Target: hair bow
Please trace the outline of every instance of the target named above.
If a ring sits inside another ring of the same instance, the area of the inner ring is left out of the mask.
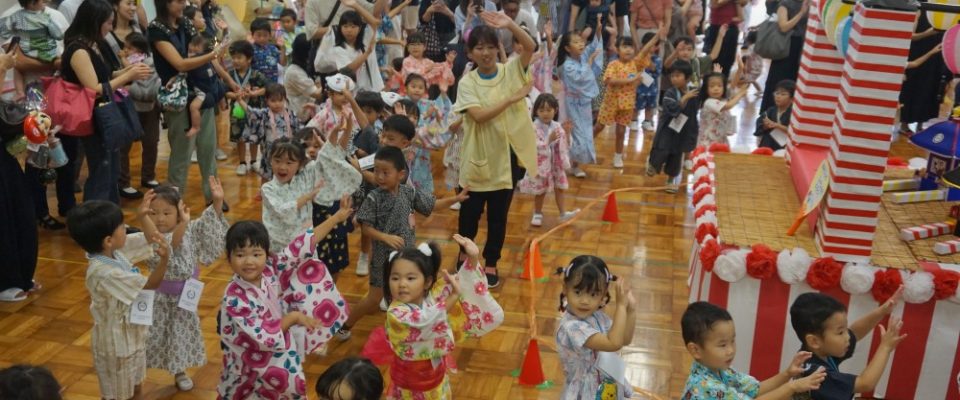
[[[433,255],[432,250],[427,242],[422,242],[415,248],[425,256],[430,257]],[[397,255],[399,255],[399,252],[395,250],[388,254],[388,262],[392,262]]]

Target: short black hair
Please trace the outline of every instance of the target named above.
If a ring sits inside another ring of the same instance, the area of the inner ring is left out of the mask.
[[[412,44],[425,44],[426,40],[424,35],[419,32],[415,32],[408,35],[406,42],[408,46]]]
[[[229,53],[231,56],[239,54],[251,59],[253,58],[254,50],[253,45],[248,41],[240,39],[242,40],[237,40],[232,43],[229,48]]]
[[[135,48],[141,52],[145,54],[150,54],[150,46],[147,38],[144,34],[137,32],[132,32],[124,38],[126,43]]]
[[[293,19],[295,21],[297,21],[297,14],[295,10],[289,8],[285,8],[281,11],[280,16],[280,18],[289,17]]]
[[[705,337],[715,323],[725,321],[732,321],[732,317],[727,310],[707,302],[700,301],[689,304],[687,308],[684,312],[681,319],[681,331],[684,344],[694,343],[703,347]]]
[[[468,51],[471,51],[478,46],[482,44],[486,44],[497,48],[500,44],[499,38],[495,29],[486,25],[479,25],[471,31],[467,40],[467,47]]]
[[[427,86],[427,82],[425,77],[419,74],[414,73],[410,73],[405,80],[404,85],[405,87],[410,85],[411,83],[415,81],[422,81],[425,87]]]
[[[824,322],[837,313],[846,313],[846,307],[833,297],[821,293],[813,292],[801,294],[790,307],[791,324],[803,346],[806,347],[805,336],[809,334],[822,335],[824,328]]]
[[[175,207],[179,207],[182,198],[180,193],[178,189],[168,183],[164,183],[154,189],[153,190],[156,195],[156,200],[161,200]]]
[[[402,71],[403,65],[403,58],[401,57],[395,57],[391,62],[391,64],[394,70],[398,72]]]
[[[688,36],[682,36],[677,38],[673,41],[673,46],[676,47],[680,44],[684,43],[695,47],[695,44],[694,39]]]
[[[91,200],[81,204],[69,212],[67,219],[68,230],[71,238],[87,252],[94,254],[103,252],[103,240],[112,235],[123,223],[123,213],[118,205],[109,201],[97,200]]]
[[[689,62],[682,60],[676,60],[670,67],[667,72],[668,76],[675,72],[679,72],[684,74],[685,78],[689,80],[693,73],[692,66]]]
[[[781,90],[788,92],[791,98],[794,97],[795,92],[796,88],[796,84],[794,80],[786,79],[780,81],[776,83],[774,92]]]
[[[357,357],[348,357],[333,364],[320,375],[315,386],[316,393],[322,399],[330,399],[335,398],[342,384],[347,384],[353,392],[353,400],[378,400],[383,392],[384,383],[379,369],[368,359]]]
[[[406,116],[400,115],[391,115],[384,121],[382,130],[383,132],[390,131],[396,132],[404,136],[408,140],[413,140],[416,132],[416,128],[410,120]]]
[[[406,159],[403,154],[402,150],[393,146],[386,146],[381,148],[376,152],[374,160],[377,161],[385,161],[391,163],[399,171],[406,171],[407,169]]]
[[[627,46],[634,47],[637,45],[636,44],[632,37],[628,36],[621,36],[617,38],[616,43],[616,47]]]
[[[207,42],[207,38],[203,35],[194,35],[191,39],[189,43],[191,45],[195,46],[206,47]]]
[[[269,146],[269,150],[267,162],[269,163],[272,159],[279,157],[288,157],[292,160],[299,162],[301,167],[308,163],[305,148],[300,142],[288,137],[283,137],[276,140],[271,144]]]
[[[379,113],[383,111],[385,107],[383,100],[379,92],[368,91],[364,90],[359,92],[355,98],[357,103],[361,109],[370,108]]]
[[[609,268],[601,258],[591,255],[580,255],[571,260],[566,268],[558,268],[556,272],[563,276],[563,281],[564,287],[570,287],[576,290],[585,291],[589,293],[603,293],[605,306],[610,300],[608,289],[610,284],[618,278],[610,272]],[[564,312],[566,308],[565,294],[561,291],[559,310]]]
[[[314,140],[314,134],[320,135],[319,129],[315,127],[305,127],[298,130],[294,133],[294,138],[306,148],[306,145]]]
[[[271,24],[267,19],[258,17],[251,22],[250,29],[251,34],[252,34],[258,31],[264,31],[271,32]]]
[[[279,97],[283,99],[287,99],[287,94],[284,85],[276,83],[270,83],[266,85],[265,90],[264,99],[273,99]]]
[[[0,371],[0,398],[5,399],[28,400],[58,400],[62,398],[60,394],[61,386],[51,372],[46,367],[20,364],[9,367]]]
[[[647,32],[642,36],[641,41],[642,44],[645,45],[656,36],[656,33],[652,32]]]
[[[270,243],[269,234],[265,226],[260,221],[255,221],[246,220],[234,223],[227,231],[225,241],[225,249],[228,259],[232,253],[246,247],[259,247],[269,254],[270,250]]]

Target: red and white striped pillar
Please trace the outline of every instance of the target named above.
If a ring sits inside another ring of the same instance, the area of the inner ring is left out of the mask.
[[[834,45],[829,42],[821,20],[819,9],[823,0],[816,0],[818,4],[810,6],[810,8],[797,82],[789,131],[790,140],[787,147],[788,156],[797,145],[806,145],[829,148],[843,65],[843,59]]]
[[[830,167],[830,186],[821,209],[816,232],[817,242],[823,255],[832,255],[841,261],[860,261],[870,259],[883,187],[883,175],[886,165],[901,86],[916,16],[916,12],[867,8],[859,2],[855,7],[849,48],[843,69],[829,152],[827,159]]]

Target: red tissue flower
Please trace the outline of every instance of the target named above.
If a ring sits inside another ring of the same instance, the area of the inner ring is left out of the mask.
[[[902,276],[898,270],[888,268],[888,269],[876,271],[874,283],[871,292],[873,296],[878,303],[884,303],[902,286],[903,282]]]
[[[934,279],[934,299],[941,300],[949,298],[955,295],[958,289],[958,284],[960,284],[960,273],[950,270],[941,269],[932,272]]]
[[[706,149],[702,146],[698,146],[690,153],[689,157],[692,159],[703,153]]]
[[[707,195],[712,193],[712,188],[708,186],[709,187],[704,187],[695,191],[692,198],[693,204],[695,205],[699,204],[702,199]]]
[[[752,154],[757,155],[772,156],[773,154],[774,153],[772,149],[765,147],[759,147],[752,152]]]
[[[697,244],[703,242],[705,236],[709,234],[716,238],[718,237],[718,230],[716,226],[712,223],[704,223],[697,227],[695,234],[697,240]]]
[[[812,262],[806,278],[809,285],[815,289],[820,290],[827,290],[838,286],[841,279],[843,265],[835,260],[833,257],[825,257],[816,259]]]
[[[696,188],[700,187],[705,184],[709,186],[713,183],[712,182],[709,175],[704,175],[699,178],[696,182],[693,187],[696,189]]]
[[[699,218],[704,215],[707,211],[712,211],[716,213],[718,207],[714,204],[708,204],[700,207],[695,211],[695,218]]]
[[[708,272],[712,272],[716,260],[720,254],[721,248],[716,239],[711,239],[702,246],[699,256],[704,269]]]
[[[756,244],[752,246],[752,251],[746,255],[746,269],[748,274],[752,277],[759,279],[766,279],[772,277],[776,271],[776,265],[778,254],[764,244]]]
[[[718,143],[714,143],[709,146],[709,151],[715,153],[729,153],[730,151],[730,147],[728,144]]]
[[[887,163],[888,166],[897,167],[905,167],[909,166],[908,162],[899,157],[893,156],[892,156],[888,158]]]
[[[694,171],[698,170],[701,167],[705,167],[709,168],[709,161],[705,158],[703,158],[698,160],[694,163],[693,170]]]

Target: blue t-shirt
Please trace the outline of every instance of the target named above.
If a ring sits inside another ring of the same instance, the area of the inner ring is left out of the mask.
[[[856,346],[857,339],[851,330],[848,330],[850,341],[849,349],[846,354],[839,358],[829,357],[823,359],[816,356],[811,357],[804,366],[804,371],[801,375],[804,377],[813,373],[822,366],[827,374],[825,379],[821,384],[819,389],[806,393],[801,393],[794,396],[794,400],[848,400],[852,399],[855,393],[855,383],[858,375],[849,374],[839,371],[839,364],[853,356]],[[810,351],[802,348],[801,351]]]

